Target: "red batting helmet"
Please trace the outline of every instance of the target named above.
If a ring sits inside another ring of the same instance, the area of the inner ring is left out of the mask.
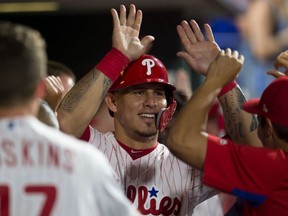
[[[168,124],[170,120],[171,120],[176,109],[176,103],[174,99],[174,93],[175,87],[169,83],[167,70],[161,61],[153,56],[145,54],[141,56],[136,60],[130,63],[124,71],[113,84],[110,88],[109,92],[125,89],[125,88],[141,84],[150,83],[159,83],[164,85],[167,101],[168,107],[161,110],[157,116],[156,125],[159,131],[163,131]]]
[[[173,99],[173,92],[176,88],[171,84],[169,83],[167,70],[161,61],[153,56],[145,54],[141,56],[136,60],[130,63],[123,73],[121,73],[119,77],[110,88],[108,92],[114,92],[112,91],[120,90],[136,85],[147,83],[159,83],[164,85],[166,93],[168,104],[171,104]]]

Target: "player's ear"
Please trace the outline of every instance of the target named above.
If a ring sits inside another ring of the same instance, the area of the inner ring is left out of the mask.
[[[114,94],[108,93],[107,93],[105,97],[105,101],[109,110],[113,112],[116,112],[117,110],[117,105]]]
[[[272,123],[270,119],[266,118],[265,117],[266,122],[265,126],[264,126],[268,135],[271,136],[272,136],[272,135],[274,131]]]

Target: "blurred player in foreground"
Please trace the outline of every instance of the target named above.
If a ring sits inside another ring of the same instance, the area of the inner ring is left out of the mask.
[[[131,204],[119,189],[113,179],[113,172],[106,158],[98,151],[87,144],[45,125],[36,119],[39,103],[38,99],[44,97],[46,87],[43,79],[46,75],[47,60],[44,40],[38,32],[28,27],[7,22],[0,22],[0,72],[1,76],[0,83],[0,216],[6,216],[67,215],[71,216],[110,215],[135,215],[136,213]]]

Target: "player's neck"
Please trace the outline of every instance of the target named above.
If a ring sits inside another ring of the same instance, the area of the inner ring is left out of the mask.
[[[116,130],[114,134],[115,134],[115,138],[123,144],[129,147],[129,148],[136,149],[140,150],[153,148],[153,147],[157,145],[158,141],[157,140],[157,135],[156,135],[152,137],[138,137],[140,136],[134,137],[128,136],[127,134],[121,133],[120,132]]]
[[[24,105],[9,107],[0,107],[0,118],[7,117],[13,117],[18,116],[31,115],[35,116],[37,111],[37,108],[31,104],[26,104],[28,105]]]

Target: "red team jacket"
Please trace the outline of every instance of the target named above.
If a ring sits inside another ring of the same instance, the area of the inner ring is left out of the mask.
[[[229,140],[212,136],[209,136],[207,152],[204,167],[204,173],[203,182],[208,185],[215,188],[234,195],[244,200],[243,215],[257,215],[261,216],[270,215],[284,216],[288,215],[288,152],[279,149],[261,148],[237,145],[233,143]]]

